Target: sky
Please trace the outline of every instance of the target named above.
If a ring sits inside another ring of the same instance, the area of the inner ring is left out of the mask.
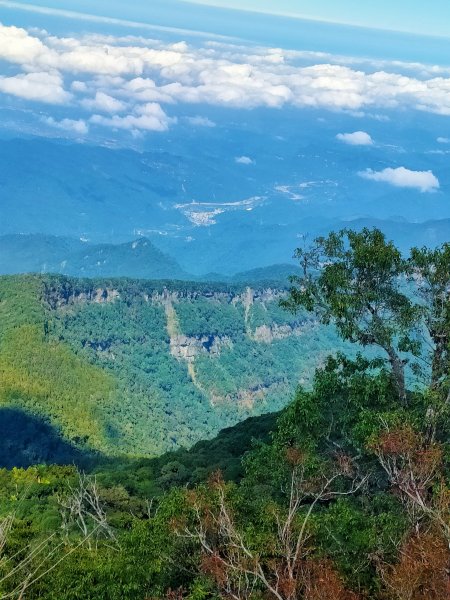
[[[273,144],[284,141],[282,123],[303,119],[327,130],[323,147],[320,135],[312,140],[313,156],[321,160],[329,144],[339,144],[339,157],[353,154],[360,159],[357,165],[349,159],[355,184],[377,187],[389,186],[441,198],[445,190],[448,167],[436,169],[450,154],[450,38],[422,38],[417,35],[357,27],[332,22],[360,19],[361,25],[400,28],[421,15],[411,9],[415,0],[408,0],[407,19],[400,19],[403,0],[390,0],[395,7],[382,12],[386,0],[377,0],[377,11],[369,7],[357,11],[353,0],[340,0],[338,13],[329,0],[313,5],[300,1],[295,4],[303,16],[323,18],[326,22],[277,17],[229,9],[231,1],[223,9],[179,0],[126,0],[51,0],[34,0],[32,4],[13,0],[0,0],[0,138],[11,132],[117,147],[146,148],[178,135],[216,135],[221,142],[232,136],[236,122],[247,128],[248,115],[260,120],[270,154]],[[249,172],[248,181],[252,181],[252,170],[259,168],[260,160],[250,147],[233,151],[233,165]],[[420,158],[409,155],[403,140],[391,136],[392,122],[399,121],[414,131],[407,139],[422,144]],[[257,7],[270,10],[274,5],[268,0],[259,0]],[[441,21],[450,22],[450,8],[443,7]],[[289,0],[278,0],[278,10],[289,10]],[[277,188],[288,195],[290,188],[280,181]],[[254,0],[239,0],[248,10]],[[432,34],[430,13],[427,28],[422,33]],[[301,138],[297,158],[302,158]],[[274,160],[283,161],[282,151]],[[217,213],[213,208],[210,224]],[[302,197],[296,190],[291,197]]]
[[[373,2],[366,2],[359,0],[221,0],[198,0],[194,3],[241,9],[253,10],[278,14],[284,14],[327,21],[402,31],[430,35],[449,36],[450,4],[447,0],[433,0],[432,4],[419,0],[377,0]]]
[[[384,110],[416,111],[450,117],[450,39],[422,39],[409,35],[324,23],[246,14],[240,20],[238,11],[213,8],[178,0],[155,0],[143,7],[141,0],[129,0],[126,11],[121,0],[98,0],[93,7],[91,0],[35,0],[33,4],[8,0],[0,0],[0,105],[26,110],[33,105],[41,127],[80,136],[122,130],[137,138],[149,131],[163,132],[175,127],[183,106],[198,107],[199,113],[193,115],[195,124],[211,125],[200,109],[206,106],[248,110],[256,108],[280,109],[303,108],[377,115]],[[192,39],[187,32],[193,25],[203,30]],[[325,10],[326,0],[320,4],[322,12],[333,18],[336,9]],[[252,44],[243,37],[249,29],[257,38]],[[354,0],[343,0],[340,6],[348,10]],[[258,0],[260,8],[273,5],[269,0]],[[279,6],[288,6],[293,0],[279,0]],[[341,140],[353,143],[361,135]],[[396,0],[397,11],[404,0]],[[309,2],[299,3],[305,11]],[[410,54],[415,47],[418,55]]]
[[[130,0],[125,4],[119,0],[47,0],[31,0],[30,4],[120,17],[124,19],[141,20],[157,19],[164,15],[165,20],[185,20],[191,29],[190,19],[202,26],[209,24],[210,19],[214,20],[214,15],[206,13],[202,14],[198,7],[204,6],[256,11],[307,18],[326,22],[346,24],[427,35],[450,37],[448,25],[450,21],[450,2],[446,0],[434,0],[430,3],[426,3],[421,0],[378,0],[371,2],[356,0],[183,0],[153,0],[148,4],[138,0]],[[247,27],[249,31],[257,26],[248,21]],[[17,5],[29,4],[24,0],[17,0]],[[7,2],[1,2],[0,7]]]

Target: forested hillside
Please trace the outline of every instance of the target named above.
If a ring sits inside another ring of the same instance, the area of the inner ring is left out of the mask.
[[[63,600],[204,600],[448,600],[450,552],[450,244],[434,250],[413,249],[407,259],[375,229],[359,232],[345,231],[317,240],[310,248],[297,251],[304,269],[283,300],[299,322],[333,323],[343,345],[350,341],[375,350],[375,355],[330,355],[316,370],[311,386],[300,386],[289,404],[277,414],[255,417],[220,433],[215,439],[154,458],[92,456],[87,472],[72,466],[36,466],[0,470],[0,597]],[[77,419],[64,421],[61,407],[82,402],[87,384],[94,386],[89,400],[107,424],[119,404],[114,395],[118,372],[92,357],[105,352],[119,355],[115,340],[126,340],[133,350],[132,326],[122,319],[127,311],[136,311],[145,344],[147,304],[152,323],[157,323],[154,311],[163,302],[168,349],[181,330],[185,340],[209,328],[208,349],[220,339],[238,340],[235,310],[248,339],[257,344],[259,336],[295,324],[278,315],[279,305],[269,306],[276,291],[184,286],[176,289],[139,282],[89,282],[60,279],[21,278],[2,281],[2,370],[9,375],[1,397],[30,414],[49,410],[49,417],[68,433]],[[193,386],[198,362],[177,343],[174,360],[183,363]],[[94,411],[82,424],[93,440],[103,431]],[[26,334],[25,360],[19,361],[17,336]],[[72,320],[83,318],[85,338],[75,336]],[[57,363],[54,372],[43,368],[49,356]],[[117,338],[109,337],[112,307]],[[226,302],[223,319],[211,308]],[[80,390],[70,389],[71,377],[78,377]],[[62,369],[56,395],[50,390],[58,381],[56,368]],[[14,315],[7,313],[12,300],[19,308]],[[201,301],[203,318],[191,308]],[[272,320],[261,324],[265,309]]]
[[[67,458],[98,453],[105,455],[149,456],[182,446],[188,446],[250,416],[281,409],[288,402],[299,383],[308,386],[315,369],[329,353],[342,346],[332,328],[323,326],[306,313],[291,314],[278,305],[286,290],[262,283],[253,289],[242,285],[134,281],[130,280],[77,280],[56,276],[14,276],[0,278],[0,403],[11,424],[9,431],[18,431],[9,439],[21,465],[51,460],[65,463]],[[3,465],[11,464],[3,452]],[[47,428],[45,435],[39,432],[41,426]],[[59,438],[69,447],[60,446]]]

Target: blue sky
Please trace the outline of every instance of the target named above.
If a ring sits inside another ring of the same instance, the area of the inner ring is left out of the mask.
[[[153,0],[147,4],[139,0],[130,0],[125,4],[119,0],[52,0],[29,0],[30,4],[101,14],[109,14],[120,17],[147,20],[152,17],[159,18],[165,13],[166,20],[186,18],[188,22],[192,17],[201,23],[208,15],[202,15],[198,10],[201,5],[216,6],[227,8],[250,10],[295,16],[336,23],[342,23],[382,29],[394,30],[429,35],[450,37],[449,27],[450,19],[450,2],[446,0],[435,0],[431,3],[426,3],[421,0],[378,0],[371,2],[355,0],[201,0]],[[17,0],[17,5],[29,3],[22,0]]]
[[[161,34],[161,27],[201,31],[212,36],[226,36],[258,44],[300,50],[320,51],[343,55],[407,61],[450,66],[450,32],[446,26],[450,21],[450,2],[446,0],[434,0],[432,12],[416,0],[381,0],[371,3],[354,0],[316,0],[254,0],[154,0],[147,2],[140,0],[95,0],[33,0],[29,3],[22,0],[0,0],[0,21],[6,24],[28,27],[40,27],[62,34],[70,34],[74,27],[92,29],[101,27],[88,19],[78,23],[62,11],[66,10],[115,19],[125,25],[124,20],[142,24],[147,32],[154,25]],[[294,14],[316,20],[300,20],[279,16],[275,22],[272,16],[262,13],[239,14],[238,7],[242,9]],[[398,30],[434,36],[422,40],[408,33],[398,34]],[[370,31],[360,27],[349,28],[345,23],[372,27]],[[110,21],[109,32],[118,33],[119,29]],[[35,12],[46,7],[45,14]],[[220,3],[223,7],[215,8],[214,3]]]
[[[433,35],[449,36],[450,10],[450,2],[446,0],[433,0],[432,4],[419,0],[378,0],[371,2],[356,0],[322,0],[318,1],[304,0],[197,0],[197,3],[233,8],[272,12],[278,14],[287,14],[316,19],[358,25]]]

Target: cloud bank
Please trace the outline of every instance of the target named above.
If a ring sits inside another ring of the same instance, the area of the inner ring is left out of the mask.
[[[410,188],[419,190],[422,192],[432,192],[439,189],[440,185],[439,181],[432,171],[414,171],[403,167],[397,168],[387,168],[381,171],[373,171],[371,168],[359,173],[360,176],[366,179],[378,182],[383,182],[401,188]]]
[[[89,34],[72,37],[57,37],[45,31],[29,30],[0,24],[0,60],[6,64],[7,75],[0,77],[0,94],[46,105],[67,106],[71,119],[89,121],[93,126],[138,131],[165,131],[173,122],[169,114],[175,105],[206,105],[244,109],[293,107],[372,114],[377,110],[411,109],[450,116],[450,70],[426,65],[347,59],[321,53],[290,51],[277,48],[257,48],[216,41],[205,41],[198,47],[182,41],[172,43],[135,36],[117,36]],[[342,142],[355,145],[370,145],[372,141],[368,133],[360,131],[337,135]],[[211,127],[213,122],[201,115],[189,118],[192,125]],[[147,114],[148,106],[153,106],[151,114]]]
[[[57,121],[52,117],[43,118],[43,122],[50,126],[54,128],[84,136],[89,132],[89,127],[87,123],[83,120],[62,119],[61,121]]]
[[[337,139],[349,145],[360,146],[369,146],[373,145],[373,141],[371,137],[368,133],[362,131],[358,131],[353,133],[341,133],[336,136]]]
[[[0,92],[27,100],[41,102],[49,104],[66,104],[71,101],[72,95],[63,88],[63,79],[59,73],[55,72],[31,72],[33,73],[20,74],[10,77],[0,77]]]

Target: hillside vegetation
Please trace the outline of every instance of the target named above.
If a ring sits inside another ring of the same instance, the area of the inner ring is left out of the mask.
[[[343,342],[351,341],[375,350],[375,355],[330,355],[316,371],[310,388],[300,386],[289,405],[278,414],[257,417],[222,432],[216,439],[152,459],[121,458],[98,461],[88,475],[72,467],[33,466],[27,469],[0,470],[0,594],[5,598],[64,600],[143,600],[151,597],[172,600],[448,600],[450,588],[450,244],[434,250],[414,249],[407,259],[377,229],[357,232],[345,231],[317,240],[311,248],[297,251],[304,273],[295,280],[284,302],[294,314],[301,308],[322,324],[333,323]],[[50,306],[72,319],[87,298],[109,298],[95,286],[87,293],[86,283],[56,280],[38,281]],[[176,335],[180,327],[193,327],[184,334],[202,331],[205,321],[217,334],[217,314],[202,307],[202,315],[184,315],[170,294],[165,316],[170,316],[169,336]],[[222,330],[231,338],[244,324],[255,337],[246,303],[233,307],[245,315],[237,324],[226,311]],[[23,299],[15,327],[29,327],[27,314],[33,314],[36,287],[27,302]],[[113,298],[142,294],[141,284],[108,287]],[[183,292],[184,302],[194,292],[187,288]],[[204,287],[202,295],[213,293]]]
[[[0,278],[0,404],[3,408],[24,413],[33,432],[39,419],[65,442],[85,454],[149,456],[192,444],[248,417],[280,409],[289,401],[298,384],[310,382],[316,367],[338,344],[333,328],[320,326],[307,314],[291,315],[278,305],[285,291],[263,284],[254,289],[234,285],[120,280],[78,280],[57,276],[9,276]],[[52,453],[35,445],[28,464],[45,460],[61,461],[56,450]],[[27,465],[23,437],[17,436],[17,450]]]

